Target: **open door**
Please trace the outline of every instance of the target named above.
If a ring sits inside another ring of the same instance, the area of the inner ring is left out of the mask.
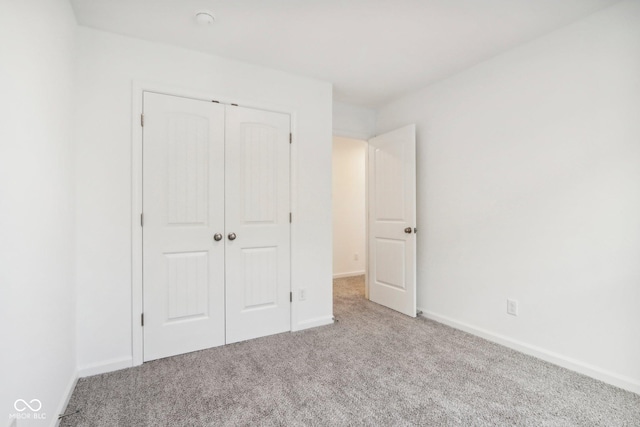
[[[409,125],[369,140],[368,165],[368,238],[369,252],[368,275],[370,300],[412,317],[416,316],[416,178],[415,125]]]

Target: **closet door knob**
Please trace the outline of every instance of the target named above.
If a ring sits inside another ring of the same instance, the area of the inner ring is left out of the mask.
[[[223,238],[222,234],[218,233],[216,233],[213,237],[215,241],[219,241]]]
[[[228,239],[231,240],[235,240],[237,236],[236,235],[235,233],[231,233],[228,235]]]
[[[411,234],[412,232],[412,228],[410,227],[408,227],[404,229],[404,232],[408,234]]]

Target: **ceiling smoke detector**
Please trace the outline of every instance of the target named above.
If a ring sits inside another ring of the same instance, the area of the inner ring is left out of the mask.
[[[202,12],[197,12],[195,16],[198,24],[204,26],[210,25],[214,23],[215,19],[213,15],[210,12],[206,11],[200,11]]]

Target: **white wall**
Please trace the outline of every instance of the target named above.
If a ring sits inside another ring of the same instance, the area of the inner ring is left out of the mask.
[[[78,356],[81,375],[130,365],[132,352],[131,335],[132,252],[131,223],[132,80],[144,80],[219,95],[221,99],[253,100],[258,104],[273,104],[295,112],[293,157],[298,166],[293,178],[293,192],[296,197],[292,230],[292,288],[306,288],[307,300],[294,302],[293,327],[297,329],[331,322],[332,313],[331,262],[331,88],[330,84],[208,55],[93,30],[81,27],[79,34],[77,160]]]
[[[43,405],[38,415],[45,414],[46,420],[21,419],[18,426],[53,425],[75,380],[75,335],[74,238],[72,112],[71,106],[74,57],[75,18],[67,0],[0,2],[0,166],[0,382],[0,425],[7,426],[8,414],[15,414],[14,401],[39,399]],[[22,414],[35,415],[27,411]]]
[[[375,119],[376,111],[365,108],[337,102],[333,102],[333,135],[336,136],[367,140],[374,135],[375,127]]]
[[[640,101],[640,1],[619,4],[383,107],[376,119],[379,133],[414,121],[418,127],[418,258],[419,306],[428,316],[484,335],[640,393]],[[518,299],[521,314],[517,317],[506,315],[506,298]]]
[[[365,202],[365,166],[367,145],[366,141],[348,138],[334,137],[333,142],[333,267],[334,277],[343,277],[364,274],[365,270],[366,219]],[[354,259],[356,254],[358,259]]]

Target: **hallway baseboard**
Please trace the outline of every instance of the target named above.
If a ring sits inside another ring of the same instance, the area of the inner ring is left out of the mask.
[[[358,271],[341,273],[336,273],[333,275],[333,279],[337,279],[351,277],[355,276],[364,275],[365,273],[365,271],[363,269],[362,271]]]

